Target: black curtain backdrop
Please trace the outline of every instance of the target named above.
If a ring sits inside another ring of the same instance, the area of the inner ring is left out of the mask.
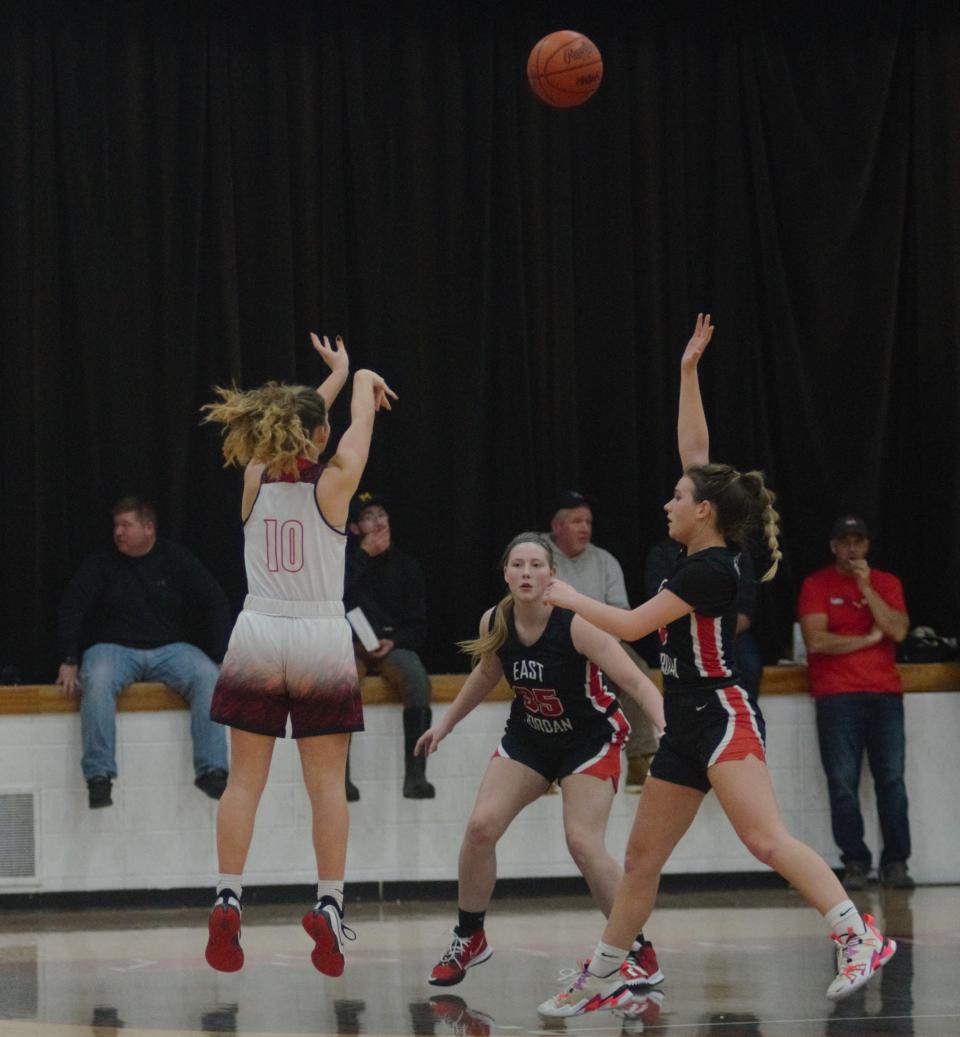
[[[501,591],[495,563],[506,540],[523,528],[544,528],[555,491],[574,486],[596,498],[595,540],[621,558],[634,598],[641,594],[644,552],[665,532],[661,507],[679,473],[674,434],[679,356],[698,310],[712,311],[719,329],[701,370],[715,458],[765,470],[781,501],[789,572],[766,592],[762,632],[769,657],[783,651],[797,579],[827,559],[827,528],[840,510],[862,511],[875,529],[873,562],[903,577],[912,617],[948,634],[960,629],[960,487],[956,430],[960,392],[960,11],[956,3],[684,2],[358,2],[268,3],[6,2],[0,15],[0,348],[2,352],[2,661],[17,666],[23,679],[53,680],[58,596],[84,554],[109,538],[111,502],[127,491],[156,499],[163,533],[192,546],[239,605],[243,592],[238,474],[221,469],[217,434],[197,424],[213,383],[320,379],[307,330],[345,334],[355,366],[379,369],[401,395],[395,412],[379,419],[366,484],[389,495],[396,540],[424,564],[432,623],[425,659],[433,671],[464,668],[453,647]],[[553,111],[534,100],[523,77],[527,52],[544,33],[567,26],[587,33],[604,53],[603,87],[581,110]],[[346,395],[334,413],[335,434],[348,416]]]

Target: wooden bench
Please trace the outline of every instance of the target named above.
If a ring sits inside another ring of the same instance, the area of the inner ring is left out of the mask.
[[[41,714],[78,712],[79,700],[65,698],[56,685],[20,685],[16,686],[0,686],[0,714]],[[949,691],[960,691],[960,663],[898,664],[905,691],[909,693]],[[118,699],[118,708],[123,711],[155,711],[187,708],[184,699],[165,685],[158,683],[135,683],[125,690]],[[806,668],[795,666],[774,666],[764,668],[761,690],[762,696],[806,694]],[[434,703],[448,703],[453,700],[466,679],[466,674],[440,674],[431,676]],[[369,677],[362,682],[363,701],[366,706],[398,703],[398,699],[381,678]],[[505,682],[501,682],[487,701],[509,701],[513,695]],[[651,677],[660,686],[660,674],[655,670]]]

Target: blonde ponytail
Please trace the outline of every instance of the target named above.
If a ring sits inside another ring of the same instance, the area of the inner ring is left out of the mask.
[[[457,647],[464,653],[470,655],[473,666],[479,663],[484,656],[495,654],[503,645],[506,641],[509,633],[509,618],[513,610],[513,599],[512,594],[507,594],[497,605],[493,614],[493,627],[484,634],[474,639],[457,642]]]

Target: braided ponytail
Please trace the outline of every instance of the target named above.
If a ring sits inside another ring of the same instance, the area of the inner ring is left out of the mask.
[[[760,513],[759,523],[771,560],[771,565],[761,578],[761,582],[766,582],[772,579],[776,574],[782,555],[779,545],[779,524],[780,516],[774,505],[777,495],[766,486],[763,473],[757,470],[742,474],[741,481],[754,496]]]
[[[766,486],[763,473],[757,470],[741,473],[731,466],[717,463],[689,467],[685,473],[694,484],[694,496],[697,501],[710,501],[713,506],[717,531],[727,540],[744,546],[755,531],[761,530],[773,562],[761,578],[761,582],[769,581],[776,573],[782,554],[779,545],[779,513],[774,509],[775,494]]]

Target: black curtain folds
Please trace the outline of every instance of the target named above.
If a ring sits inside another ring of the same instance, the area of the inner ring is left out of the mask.
[[[790,573],[765,594],[767,655],[782,652],[797,579],[826,560],[828,525],[841,509],[862,511],[875,530],[873,561],[903,577],[913,618],[948,633],[960,630],[960,479],[956,425],[960,394],[960,12],[955,4],[882,0],[869,4],[652,1],[640,3],[333,2],[273,4],[7,3],[0,14],[0,349],[3,641],[0,656],[26,679],[51,680],[57,664],[52,640],[59,593],[85,553],[109,537],[109,505],[124,492],[143,492],[158,501],[163,532],[193,547],[239,604],[243,591],[238,475],[221,469],[216,434],[197,423],[214,383],[321,379],[306,332],[344,333],[355,365],[380,369],[401,395],[395,411],[379,419],[366,483],[389,495],[396,539],[425,565],[431,614],[428,667],[462,668],[453,648],[500,592],[495,563],[505,542],[521,528],[545,528],[548,500],[570,486],[596,498],[595,539],[622,559],[634,598],[641,594],[643,554],[665,531],[660,509],[678,474],[674,432],[679,356],[699,309],[712,311],[719,329],[702,371],[714,457],[765,470],[780,499]],[[599,44],[605,63],[602,89],[584,108],[559,112],[536,103],[524,81],[526,53],[541,35],[561,27],[579,28]],[[333,414],[336,433],[349,411],[344,397]]]

